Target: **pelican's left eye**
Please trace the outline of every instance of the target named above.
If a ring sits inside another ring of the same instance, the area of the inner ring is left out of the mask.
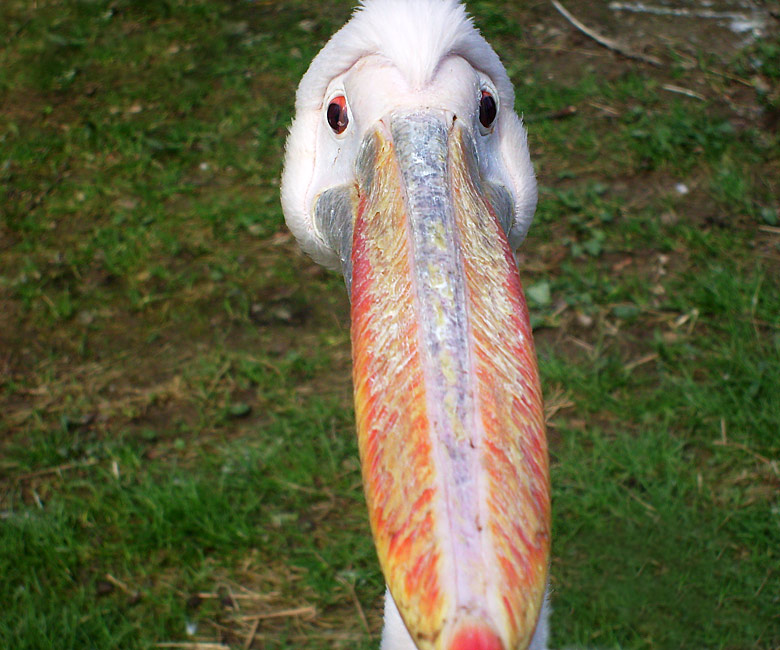
[[[491,93],[482,89],[479,110],[479,120],[482,126],[487,129],[491,127],[497,115],[497,105],[495,100]]]
[[[347,127],[349,122],[348,111],[346,103],[346,99],[342,94],[333,98],[328,105],[326,117],[329,125],[335,134],[340,134],[344,132]]]

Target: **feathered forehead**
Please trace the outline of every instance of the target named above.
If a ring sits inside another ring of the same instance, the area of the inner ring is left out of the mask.
[[[512,85],[498,57],[473,24],[463,5],[456,0],[363,0],[348,23],[337,32],[315,58],[301,81],[296,98],[296,110],[318,110],[323,100],[328,84],[333,78],[346,71],[366,55],[380,55],[391,61],[407,79],[413,88],[422,88],[433,76],[441,60],[448,55],[460,55],[476,69],[486,74],[496,85],[501,100],[511,107],[514,102]]]

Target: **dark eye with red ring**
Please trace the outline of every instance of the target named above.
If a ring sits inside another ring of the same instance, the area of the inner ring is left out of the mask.
[[[345,96],[336,96],[330,102],[327,109],[327,122],[335,134],[340,134],[344,132],[348,125],[349,121]]]
[[[485,90],[482,90],[479,109],[479,120],[482,126],[486,128],[491,127],[497,115],[497,107],[496,102],[491,93]]]

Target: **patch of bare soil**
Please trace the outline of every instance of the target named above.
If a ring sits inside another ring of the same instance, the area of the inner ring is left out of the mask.
[[[736,53],[759,38],[777,30],[777,16],[772,14],[766,4],[745,0],[720,0],[704,3],[693,0],[675,0],[668,2],[615,1],[594,3],[583,0],[569,0],[562,3],[572,16],[580,21],[583,25],[608,41],[639,55],[662,58],[668,51],[696,58],[698,52],[710,53],[724,63],[728,62]],[[578,26],[581,34],[589,38]]]

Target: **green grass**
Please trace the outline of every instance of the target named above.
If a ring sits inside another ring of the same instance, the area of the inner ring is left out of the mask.
[[[351,3],[86,0],[32,3],[8,0],[0,10],[0,202],[0,647],[18,649],[149,648],[161,643],[205,641],[231,647],[377,648],[383,583],[368,532],[353,430],[347,302],[341,278],[321,271],[301,254],[283,225],[277,184],[295,88],[311,57],[349,14]],[[548,408],[554,502],[553,647],[774,649],[780,645],[780,239],[778,219],[778,40],[772,35],[740,51],[702,54],[686,44],[658,46],[666,63],[660,70],[619,58],[574,34],[553,9],[485,0],[469,4],[517,86],[518,109],[526,115],[541,189],[537,217],[521,253]],[[667,91],[668,84],[694,90],[704,101]],[[555,115],[569,105],[577,110],[561,120]]]

